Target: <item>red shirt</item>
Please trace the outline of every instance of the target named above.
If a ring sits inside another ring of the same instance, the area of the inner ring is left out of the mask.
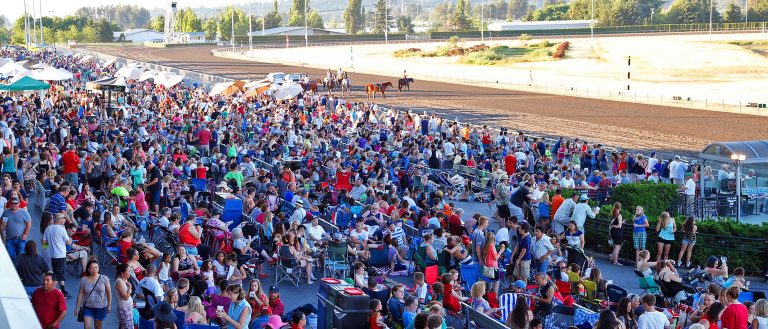
[[[208,146],[212,137],[212,136],[211,132],[207,129],[202,129],[204,130],[199,131],[197,135],[197,137],[199,140],[199,145]]]
[[[508,175],[511,175],[515,173],[515,171],[517,164],[517,160],[515,156],[511,153],[505,157],[504,160],[505,170]]]
[[[562,204],[564,202],[564,198],[560,195],[554,195],[551,201],[551,215],[553,218],[558,209]]]
[[[460,217],[454,214],[448,217],[449,231],[452,235],[462,236],[464,232]]]
[[[70,151],[65,152],[62,156],[63,169],[65,174],[74,173],[78,173],[78,167],[80,163],[80,158],[75,152],[70,150]]]
[[[35,290],[32,295],[32,304],[42,327],[44,328],[48,325],[53,323],[57,319],[61,312],[65,312],[67,310],[66,303],[63,293],[59,290],[54,288],[49,291],[45,291],[42,287]],[[60,328],[57,324],[56,328]]]
[[[748,310],[743,304],[739,303],[732,303],[724,310],[721,316],[721,327],[725,329],[747,329]]]
[[[448,309],[455,312],[460,312],[460,306],[459,302],[453,295],[453,286],[450,284],[445,284],[444,287],[443,306]]]

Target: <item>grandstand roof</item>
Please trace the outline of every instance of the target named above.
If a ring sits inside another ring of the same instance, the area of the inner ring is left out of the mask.
[[[741,154],[745,155],[745,160],[741,162],[744,164],[768,163],[768,140],[756,140],[754,141],[718,142],[712,143],[706,146],[701,152],[700,157],[704,159],[725,162],[731,162],[731,154]]]

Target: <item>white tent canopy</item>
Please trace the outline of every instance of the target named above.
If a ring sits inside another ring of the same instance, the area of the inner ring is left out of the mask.
[[[49,66],[46,63],[42,62],[35,64],[31,66],[30,67],[30,68],[37,69],[44,69]]]
[[[154,79],[160,72],[156,70],[148,70],[141,73],[141,74],[138,79],[139,82],[144,81],[150,79]]]
[[[213,86],[209,92],[209,95],[212,96],[218,95],[220,94],[230,86],[234,83],[232,82],[221,82],[223,83],[218,83]]]
[[[123,77],[127,80],[135,80],[139,79],[144,71],[144,69],[139,67],[123,67],[116,72],[115,76],[118,77]]]
[[[69,72],[64,70],[60,70],[52,67],[46,67],[45,69],[38,71],[32,72],[29,76],[37,80],[46,81],[55,81],[68,80],[74,78],[73,74]]]
[[[93,59],[94,59],[94,57],[90,55],[86,55],[81,59],[80,59],[79,63],[85,63]]]
[[[274,97],[277,99],[289,99],[294,97],[304,91],[302,86],[297,84],[289,84],[283,86],[274,93]]]
[[[179,75],[169,72],[161,72],[154,77],[155,84],[161,85],[166,88],[171,87],[181,82],[185,77],[185,75]]]
[[[25,68],[20,64],[16,62],[8,62],[0,68],[0,75],[11,76],[13,76],[27,71],[29,70]]]

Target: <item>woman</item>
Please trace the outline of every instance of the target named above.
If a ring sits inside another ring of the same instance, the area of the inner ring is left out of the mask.
[[[691,267],[691,257],[693,248],[696,242],[697,228],[695,222],[695,218],[689,215],[683,225],[681,230],[683,234],[682,246],[680,250],[679,254],[677,258],[677,266],[689,268]],[[682,263],[682,259],[684,254],[686,255],[686,263]]]
[[[226,275],[226,254],[222,251],[218,251],[215,255],[215,256],[212,262],[215,271],[214,272],[217,278],[217,279],[224,278]]]
[[[650,253],[647,249],[640,252],[640,259],[637,263],[637,268],[636,266],[637,271],[641,272],[646,277],[653,275],[653,268],[655,268],[658,262],[650,262]]]
[[[640,254],[641,251],[646,250],[646,245],[647,237],[646,228],[649,227],[648,219],[644,213],[644,208],[641,206],[637,206],[633,221],[633,243],[635,251],[636,258],[636,262],[641,259]]]
[[[172,265],[172,275],[178,276],[179,278],[182,277],[192,278],[199,272],[197,262],[195,259],[187,254],[187,248],[180,244],[177,248],[177,255],[173,258]],[[190,279],[191,283],[195,281]]]
[[[506,326],[507,326],[513,329],[528,329],[530,323],[534,318],[533,314],[529,308],[529,302],[527,298],[522,294],[517,294],[515,305],[512,311],[509,315],[506,321]]]
[[[605,300],[607,299],[607,281],[602,277],[601,272],[597,267],[591,269],[588,280],[594,282],[596,286],[595,297],[596,299]]]
[[[616,319],[616,315],[611,310],[607,309],[600,312],[598,320],[595,326],[595,329],[625,329],[623,323]]]
[[[486,287],[484,281],[478,281],[472,285],[470,293],[472,300],[471,307],[478,312],[485,314],[487,316],[492,316],[499,308],[491,308],[489,303],[483,297],[486,292]]]
[[[296,239],[296,235],[295,231],[291,230],[284,237],[284,244],[287,246],[290,253],[296,261],[298,261],[301,267],[305,268],[307,281],[307,284],[310,285],[314,283],[313,280],[316,280],[312,272],[313,264],[314,259],[308,256],[303,253],[303,249]]]
[[[657,277],[666,287],[667,293],[674,296],[678,302],[685,300],[688,296],[682,283],[683,281],[674,267],[674,261],[667,260],[665,261],[657,262]]]
[[[624,328],[629,329],[637,329],[637,323],[630,299],[626,297],[622,297],[619,301],[617,307],[617,312],[616,314],[617,320],[623,324]]]
[[[540,224],[539,225],[543,228],[543,232],[549,232],[552,205],[550,199],[549,193],[544,192],[541,197],[538,204],[539,214],[539,220]]]
[[[133,289],[134,289],[129,281],[131,276],[128,264],[117,264],[116,271],[115,289],[117,293],[117,314],[120,329],[134,329],[133,316],[133,311],[134,307],[132,295]]]
[[[424,260],[427,266],[435,265],[438,264],[438,259],[437,253],[433,245],[434,241],[434,236],[431,234],[426,234],[424,237],[424,241],[419,248],[425,248],[425,256]]]
[[[670,248],[675,240],[674,234],[676,231],[676,225],[674,220],[670,216],[669,212],[662,212],[659,218],[656,228],[656,232],[658,233],[657,250],[657,254],[656,261],[667,260]]]
[[[139,251],[134,248],[130,248],[126,251],[127,257],[128,255],[128,260],[127,264],[130,270],[131,274],[136,280],[136,281],[140,281],[144,278],[146,271],[139,261],[140,255]]]
[[[764,299],[760,299],[755,302],[754,308],[755,310],[754,316],[755,316],[751,324],[753,329],[768,329],[768,302]]]
[[[461,307],[459,302],[464,302],[469,298],[463,297],[453,288],[457,286],[456,285],[453,274],[449,273],[442,274],[441,280],[443,284],[444,289],[443,302],[443,307],[453,312],[460,312]]]
[[[727,263],[723,262],[722,264],[720,263],[721,259],[714,256],[710,256],[707,260],[704,270],[710,277],[711,282],[720,286],[724,285],[726,278],[727,280],[729,270]]]
[[[247,300],[251,306],[252,312],[252,320],[260,317],[265,314],[267,315],[271,315],[271,311],[269,308],[269,301],[268,297],[264,291],[260,282],[259,279],[254,279],[249,283],[249,288]]]
[[[747,329],[748,310],[745,305],[741,303],[738,299],[741,289],[737,287],[729,287],[725,293],[725,302],[727,305],[721,316],[721,327],[731,329]]]
[[[448,239],[448,245],[443,249],[446,253],[447,251],[455,261],[455,264],[452,264],[448,267],[455,268],[459,267],[459,264],[468,264],[472,262],[472,257],[461,242],[461,236],[453,236]]]
[[[80,279],[80,287],[75,306],[74,315],[77,316],[81,307],[83,308],[84,320],[84,328],[89,329],[93,328],[98,329],[102,329],[102,322],[110,311],[112,299],[110,282],[108,277],[100,275],[99,270],[99,265],[97,261],[89,261],[86,267],[87,276]]]
[[[499,276],[498,274],[499,268],[498,258],[504,253],[504,249],[501,250],[501,253],[497,252],[496,247],[496,243],[495,234],[492,231],[486,232],[485,241],[481,254],[483,258],[483,263],[482,263],[484,267],[483,271],[485,272],[485,268],[493,268],[493,275],[487,278],[491,280],[491,290],[496,294],[498,290]]]
[[[621,265],[618,260],[619,254],[624,240],[623,231],[622,224],[623,226],[623,218],[620,212],[622,207],[620,203],[616,202],[613,206],[611,213],[612,220],[610,224],[610,236],[613,243],[613,251],[610,257],[611,262],[615,265]]]
[[[566,240],[566,244],[574,248],[578,248],[583,250],[585,243],[585,239],[584,235],[582,231],[578,229],[576,221],[570,221],[567,230],[560,235],[559,238],[561,240]]]
[[[207,324],[208,320],[206,316],[206,312],[200,298],[196,296],[192,296],[189,300],[185,314],[185,322],[188,324]]]
[[[232,300],[227,313],[222,310],[217,310],[216,314],[222,324],[226,325],[226,329],[247,329],[251,318],[251,306],[245,299],[245,294],[241,286],[232,284],[228,286],[226,290],[226,294]]]
[[[44,274],[50,270],[50,266],[46,262],[46,261],[37,251],[37,243],[32,240],[26,242],[23,253],[17,256],[15,263],[16,270],[29,297],[31,297],[35,290],[43,285],[42,279]]]
[[[727,279],[723,285],[723,288],[737,287],[744,290],[749,290],[748,283],[745,278],[745,271],[742,267],[738,267],[733,270],[733,275]]]
[[[705,327],[703,328],[712,329],[719,329],[718,323],[720,323],[721,315],[725,309],[725,307],[722,303],[718,302],[714,302],[701,317],[698,323]],[[742,327],[746,329],[746,326]],[[730,329],[733,327],[728,327]]]

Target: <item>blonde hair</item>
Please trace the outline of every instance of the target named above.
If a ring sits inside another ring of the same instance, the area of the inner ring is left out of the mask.
[[[755,316],[764,317],[768,317],[768,301],[765,300],[767,299],[760,299],[756,301],[755,306]]]
[[[481,281],[478,281],[471,286],[471,294],[470,294],[472,298],[481,298],[485,292],[486,287],[485,286],[485,282]]]
[[[171,303],[171,299],[172,295],[176,295],[178,298],[178,290],[174,288],[175,289],[171,289],[165,293],[165,301],[169,303]]]
[[[207,314],[205,309],[199,297],[195,296],[191,296],[188,303],[188,308],[185,314],[186,317],[188,317],[193,313],[195,312],[202,316],[204,320],[205,319]]]

